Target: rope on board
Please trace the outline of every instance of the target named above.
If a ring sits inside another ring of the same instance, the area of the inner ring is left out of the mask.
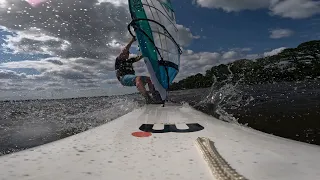
[[[214,143],[207,138],[203,137],[198,137],[196,141],[196,144],[200,151],[204,157],[205,161],[207,162],[212,173],[218,180],[248,180],[248,179],[241,175],[232,168],[223,158],[219,153],[214,145]]]

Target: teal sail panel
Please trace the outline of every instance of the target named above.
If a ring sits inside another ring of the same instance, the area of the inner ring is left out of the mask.
[[[175,14],[170,0],[129,0],[129,8],[132,20],[128,27],[129,30],[132,35],[137,37],[141,51],[143,55],[152,81],[156,89],[160,94],[163,101],[167,98],[167,91],[177,75],[179,71],[181,50],[179,44],[177,43],[178,37],[178,30],[176,26]],[[131,27],[133,27],[135,35],[131,31]]]

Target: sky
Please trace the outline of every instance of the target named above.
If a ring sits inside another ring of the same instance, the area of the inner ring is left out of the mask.
[[[121,94],[137,92],[136,87],[123,87],[115,77],[114,66],[115,58],[130,39],[130,35],[127,30],[127,25],[131,20],[127,0],[44,0],[39,4],[29,4],[32,0],[4,0],[0,0],[0,100],[9,99],[60,98],[88,96],[100,96]],[[253,59],[276,54],[289,47],[295,47],[303,42],[320,39],[320,1],[308,0],[171,0],[175,11],[179,33],[178,42],[183,50],[180,69],[176,81],[197,73],[203,73],[215,65],[229,63],[242,58]],[[148,75],[144,62],[140,61],[134,65],[137,75]],[[131,57],[136,53],[137,42],[131,50]]]

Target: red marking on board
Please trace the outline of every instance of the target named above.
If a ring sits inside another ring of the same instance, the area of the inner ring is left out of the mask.
[[[142,132],[133,132],[132,135],[136,137],[148,137],[152,135],[150,132],[144,132],[140,131]]]

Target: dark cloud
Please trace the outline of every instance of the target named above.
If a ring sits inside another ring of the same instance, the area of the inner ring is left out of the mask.
[[[61,85],[63,84],[52,82],[54,83],[48,83],[47,86],[52,87],[62,86]]]
[[[67,86],[76,89],[80,87],[99,87],[98,84],[111,74],[114,75],[114,64],[116,56],[120,53],[121,48],[129,41],[130,36],[127,30],[127,25],[131,19],[128,10],[128,6],[122,3],[115,1],[108,0],[108,2],[95,0],[60,0],[48,1],[36,8],[32,7],[25,0],[1,0],[7,3],[0,3],[0,28],[10,33],[5,38],[5,42],[3,46],[8,52],[38,54],[45,54],[53,56],[53,57],[36,60],[12,61],[4,63],[0,63],[0,68],[12,69],[27,68],[36,70],[41,74],[30,75],[20,74],[13,71],[0,74],[0,79],[21,79],[21,82],[15,81],[15,83],[25,85],[21,87],[31,90],[37,88],[53,89],[51,87]],[[190,29],[188,29],[180,25],[177,27],[182,31],[181,38],[184,45],[199,37],[191,35]],[[137,73],[146,73],[145,64],[141,61],[136,67]],[[106,83],[113,84],[119,83],[117,80],[112,79]],[[59,83],[59,86],[54,86],[55,83]]]
[[[52,90],[56,92],[61,93],[65,91],[69,90],[71,89],[66,87],[62,87],[60,88],[53,88]]]
[[[9,4],[14,4],[9,14],[6,9],[0,10],[1,19],[0,24],[12,30],[25,31],[25,36],[18,41],[14,42],[15,47],[22,47],[26,51],[37,51],[42,47],[50,47],[50,51],[57,55],[67,57],[104,58],[110,53],[117,53],[107,47],[107,43],[113,40],[124,42],[128,40],[126,25],[129,21],[129,14],[126,6],[117,6],[109,2],[103,2],[98,4],[96,0],[85,1],[75,0],[63,0],[49,1],[36,8],[31,7],[27,2],[15,0]],[[35,31],[46,36],[50,37],[45,40],[34,35]],[[69,46],[61,49],[61,45],[67,41]],[[32,37],[28,37],[32,33]]]
[[[81,87],[89,88],[96,87],[100,87],[100,85],[95,84],[91,83],[85,84],[82,83],[78,85]]]
[[[63,63],[59,60],[50,59],[48,60],[47,61],[52,63],[56,65],[63,65]]]
[[[100,64],[101,62],[101,60],[97,59],[88,59],[80,58],[74,61],[77,63],[82,64],[88,66],[96,66]]]
[[[76,71],[72,69],[67,69],[69,70],[57,71],[46,72],[46,75],[51,76],[58,76],[64,79],[69,79],[73,80],[82,79],[86,79],[91,78],[87,76],[83,73],[79,71]]]
[[[117,79],[106,79],[108,80],[104,80],[103,83],[112,84],[119,84],[119,80]]]
[[[0,87],[0,91],[8,91],[12,92],[21,91],[26,91],[30,90],[30,89],[22,87]]]
[[[46,88],[42,87],[38,87],[34,88],[35,91],[39,91],[46,90]]]
[[[26,76],[26,74],[22,73],[20,74],[14,71],[4,69],[0,69],[0,79],[18,79],[25,78]]]
[[[16,91],[21,91],[28,90],[30,89],[22,84],[16,83],[6,82],[2,82],[0,87],[0,91],[11,91],[15,92]]]
[[[95,83],[98,81],[94,79],[81,79],[76,81],[79,83]]]

